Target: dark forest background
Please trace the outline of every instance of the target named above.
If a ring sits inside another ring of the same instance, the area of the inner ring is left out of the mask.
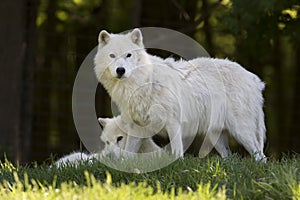
[[[194,38],[205,48],[212,57],[227,58],[238,62],[246,68],[261,77],[268,84],[264,93],[265,99],[265,109],[268,139],[266,145],[267,155],[279,157],[286,153],[300,153],[300,0],[142,0],[5,0],[1,0],[0,7],[0,139],[0,154],[2,158],[6,155],[10,160],[21,163],[36,161],[44,161],[52,154],[59,156],[80,148],[80,141],[73,122],[72,111],[72,94],[73,84],[78,68],[86,56],[97,44],[97,37],[100,30],[105,29],[111,32],[120,32],[137,27],[156,26],[177,30]],[[110,99],[100,86],[97,95],[97,111],[104,116],[110,115]]]

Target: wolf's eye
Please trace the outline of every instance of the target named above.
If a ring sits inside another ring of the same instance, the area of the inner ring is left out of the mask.
[[[126,56],[126,58],[128,58],[132,56],[131,52],[130,54],[129,52]]]
[[[111,143],[108,141],[106,141],[106,145],[109,145]]]
[[[117,143],[121,141],[123,138],[123,136],[119,136],[118,138],[117,136]]]
[[[115,54],[109,54],[109,57],[114,58],[116,57]]]

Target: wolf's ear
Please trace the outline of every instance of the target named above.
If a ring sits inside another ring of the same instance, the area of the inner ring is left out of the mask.
[[[98,118],[98,121],[102,127],[103,129],[105,127],[109,119],[105,118]]]
[[[99,44],[102,46],[106,45],[110,39],[110,35],[109,34],[106,30],[102,30],[99,34],[98,39]]]
[[[135,44],[136,44],[141,47],[143,47],[143,41],[142,34],[140,30],[141,29],[135,28],[130,34],[132,42]]]

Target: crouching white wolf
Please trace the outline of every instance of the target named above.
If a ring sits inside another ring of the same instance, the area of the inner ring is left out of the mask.
[[[208,58],[199,58],[187,61],[182,61],[167,60],[148,54],[144,48],[142,36],[140,29],[135,29],[131,32],[126,34],[111,34],[102,30],[99,35],[98,51],[94,59],[96,76],[99,81],[106,89],[121,111],[122,119],[128,123],[130,129],[125,146],[126,151],[137,152],[141,144],[141,138],[147,138],[156,133],[166,133],[170,140],[172,152],[182,157],[186,147],[183,139],[202,133],[206,135],[223,158],[230,153],[227,142],[226,131],[240,143],[244,146],[246,150],[258,160],[264,159],[263,149],[265,138],[265,131],[262,90],[264,89],[264,83],[255,75],[249,72],[236,63],[228,60]]]
[[[100,138],[105,144],[105,146],[101,153],[102,156],[106,156],[108,154],[112,153],[118,157],[121,155],[121,150],[124,150],[125,148],[126,143],[128,135],[126,130],[127,124],[125,124],[120,115],[119,116],[112,118],[98,118],[99,123],[103,126],[103,130]],[[154,152],[161,149],[160,148],[159,146],[155,144],[152,138],[143,138],[145,139],[140,139],[142,140],[141,145],[138,151],[138,153],[145,153]]]
[[[125,124],[121,118],[121,115],[113,118],[97,118],[103,129],[101,136],[101,140],[105,143],[105,147],[100,152],[96,153],[87,154],[83,152],[74,152],[61,158],[55,162],[55,166],[60,167],[68,166],[68,165],[77,167],[80,163],[84,163],[86,162],[91,163],[95,160],[99,160],[102,156],[106,156],[112,153],[118,157],[121,155],[121,150],[124,150],[126,142],[128,135],[125,131],[127,124]],[[152,138],[146,138],[142,140],[141,145],[137,153],[147,153],[154,152],[160,150],[160,147],[153,142]]]

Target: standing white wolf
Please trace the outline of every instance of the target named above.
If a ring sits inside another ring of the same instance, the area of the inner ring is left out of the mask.
[[[171,59],[167,60],[148,54],[144,48],[142,36],[140,29],[135,29],[131,32],[126,34],[111,34],[102,30],[99,35],[98,51],[94,59],[96,76],[99,81],[106,89],[121,111],[122,119],[127,122],[130,128],[127,139],[125,150],[133,152],[137,152],[141,144],[140,138],[149,137],[156,133],[167,133],[170,140],[172,152],[183,157],[185,147],[184,139],[199,133],[206,134],[219,153],[224,157],[230,153],[227,142],[227,132],[237,140],[257,160],[264,159],[263,149],[265,138],[265,131],[262,90],[264,89],[264,83],[255,75],[249,72],[236,63],[228,60],[207,58],[199,58],[188,61],[175,61]]]

